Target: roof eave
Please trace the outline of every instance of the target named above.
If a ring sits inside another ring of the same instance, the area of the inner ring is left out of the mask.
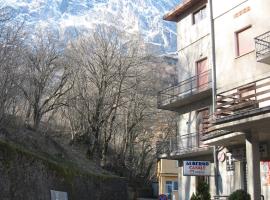
[[[203,0],[185,0],[185,1],[163,16],[163,20],[177,22],[179,18],[179,16],[185,13],[186,12],[193,6],[197,3]]]

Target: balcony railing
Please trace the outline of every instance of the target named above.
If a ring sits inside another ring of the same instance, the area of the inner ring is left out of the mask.
[[[256,54],[257,61],[263,62],[267,62],[265,63],[270,64],[269,62],[270,60],[270,31],[269,31],[255,38]]]
[[[163,90],[158,93],[158,108],[166,109],[165,107],[175,103],[184,99],[186,99],[192,96],[203,92],[210,89],[211,87],[211,70],[208,70],[204,72],[181,82],[174,86],[169,87]]]
[[[197,133],[191,133],[193,134],[188,134],[175,137],[173,137],[165,141],[159,142],[158,142],[156,146],[157,148],[157,155],[161,157],[169,157],[173,154],[176,155],[181,155],[193,152],[199,151],[203,148],[206,148],[207,146],[202,144],[200,137],[201,137],[201,134]]]
[[[224,92],[217,95],[217,107],[216,105],[217,110],[215,114],[215,119],[216,123],[222,122],[236,118],[242,118],[244,117],[258,114],[261,112],[269,112],[268,109],[270,105],[270,77],[266,77],[258,80]]]

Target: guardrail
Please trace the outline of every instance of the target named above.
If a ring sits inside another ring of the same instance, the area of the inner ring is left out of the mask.
[[[202,134],[198,133],[191,133],[193,134],[189,134],[173,137],[165,141],[160,141],[156,143],[156,151],[158,156],[163,154],[167,154],[168,157],[172,152],[177,152],[177,154],[184,154],[192,151],[199,150],[202,148],[206,147],[206,146],[202,144],[201,139]]]
[[[181,82],[176,85],[167,88],[162,90],[163,91],[158,92],[157,103],[159,108],[162,108],[161,107],[177,101],[181,99],[185,98],[191,95],[196,94],[209,89],[211,88],[211,70],[207,70],[207,71],[192,77]]]
[[[215,196],[214,195],[213,200],[228,200],[229,196],[225,195],[220,195],[222,196]],[[265,200],[264,195],[260,195],[261,199],[261,200]]]
[[[222,195],[218,196],[214,196],[213,200],[228,200],[229,196],[225,195]]]
[[[270,53],[270,31],[269,31],[265,33],[256,37],[255,39],[256,55],[257,60],[259,60],[265,55]]]
[[[267,78],[260,79],[241,86],[240,86],[219,94],[217,96],[216,106],[217,110],[215,114],[215,117],[217,120],[238,114],[244,114],[252,110],[265,107],[270,105],[270,77],[265,77]]]

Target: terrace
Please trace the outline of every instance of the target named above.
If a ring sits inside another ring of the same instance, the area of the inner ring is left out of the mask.
[[[189,104],[200,101],[206,98],[211,96],[211,88],[212,90],[211,83],[211,70],[208,70],[204,72],[181,82],[174,86],[169,87],[159,92],[158,93],[158,100],[157,104],[159,109],[167,110],[176,111],[180,109]]]

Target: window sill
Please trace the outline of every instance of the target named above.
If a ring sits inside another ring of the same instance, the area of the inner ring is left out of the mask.
[[[235,59],[237,59],[252,53],[256,51],[254,50],[256,49],[252,50],[248,52],[241,55],[235,57]]]

